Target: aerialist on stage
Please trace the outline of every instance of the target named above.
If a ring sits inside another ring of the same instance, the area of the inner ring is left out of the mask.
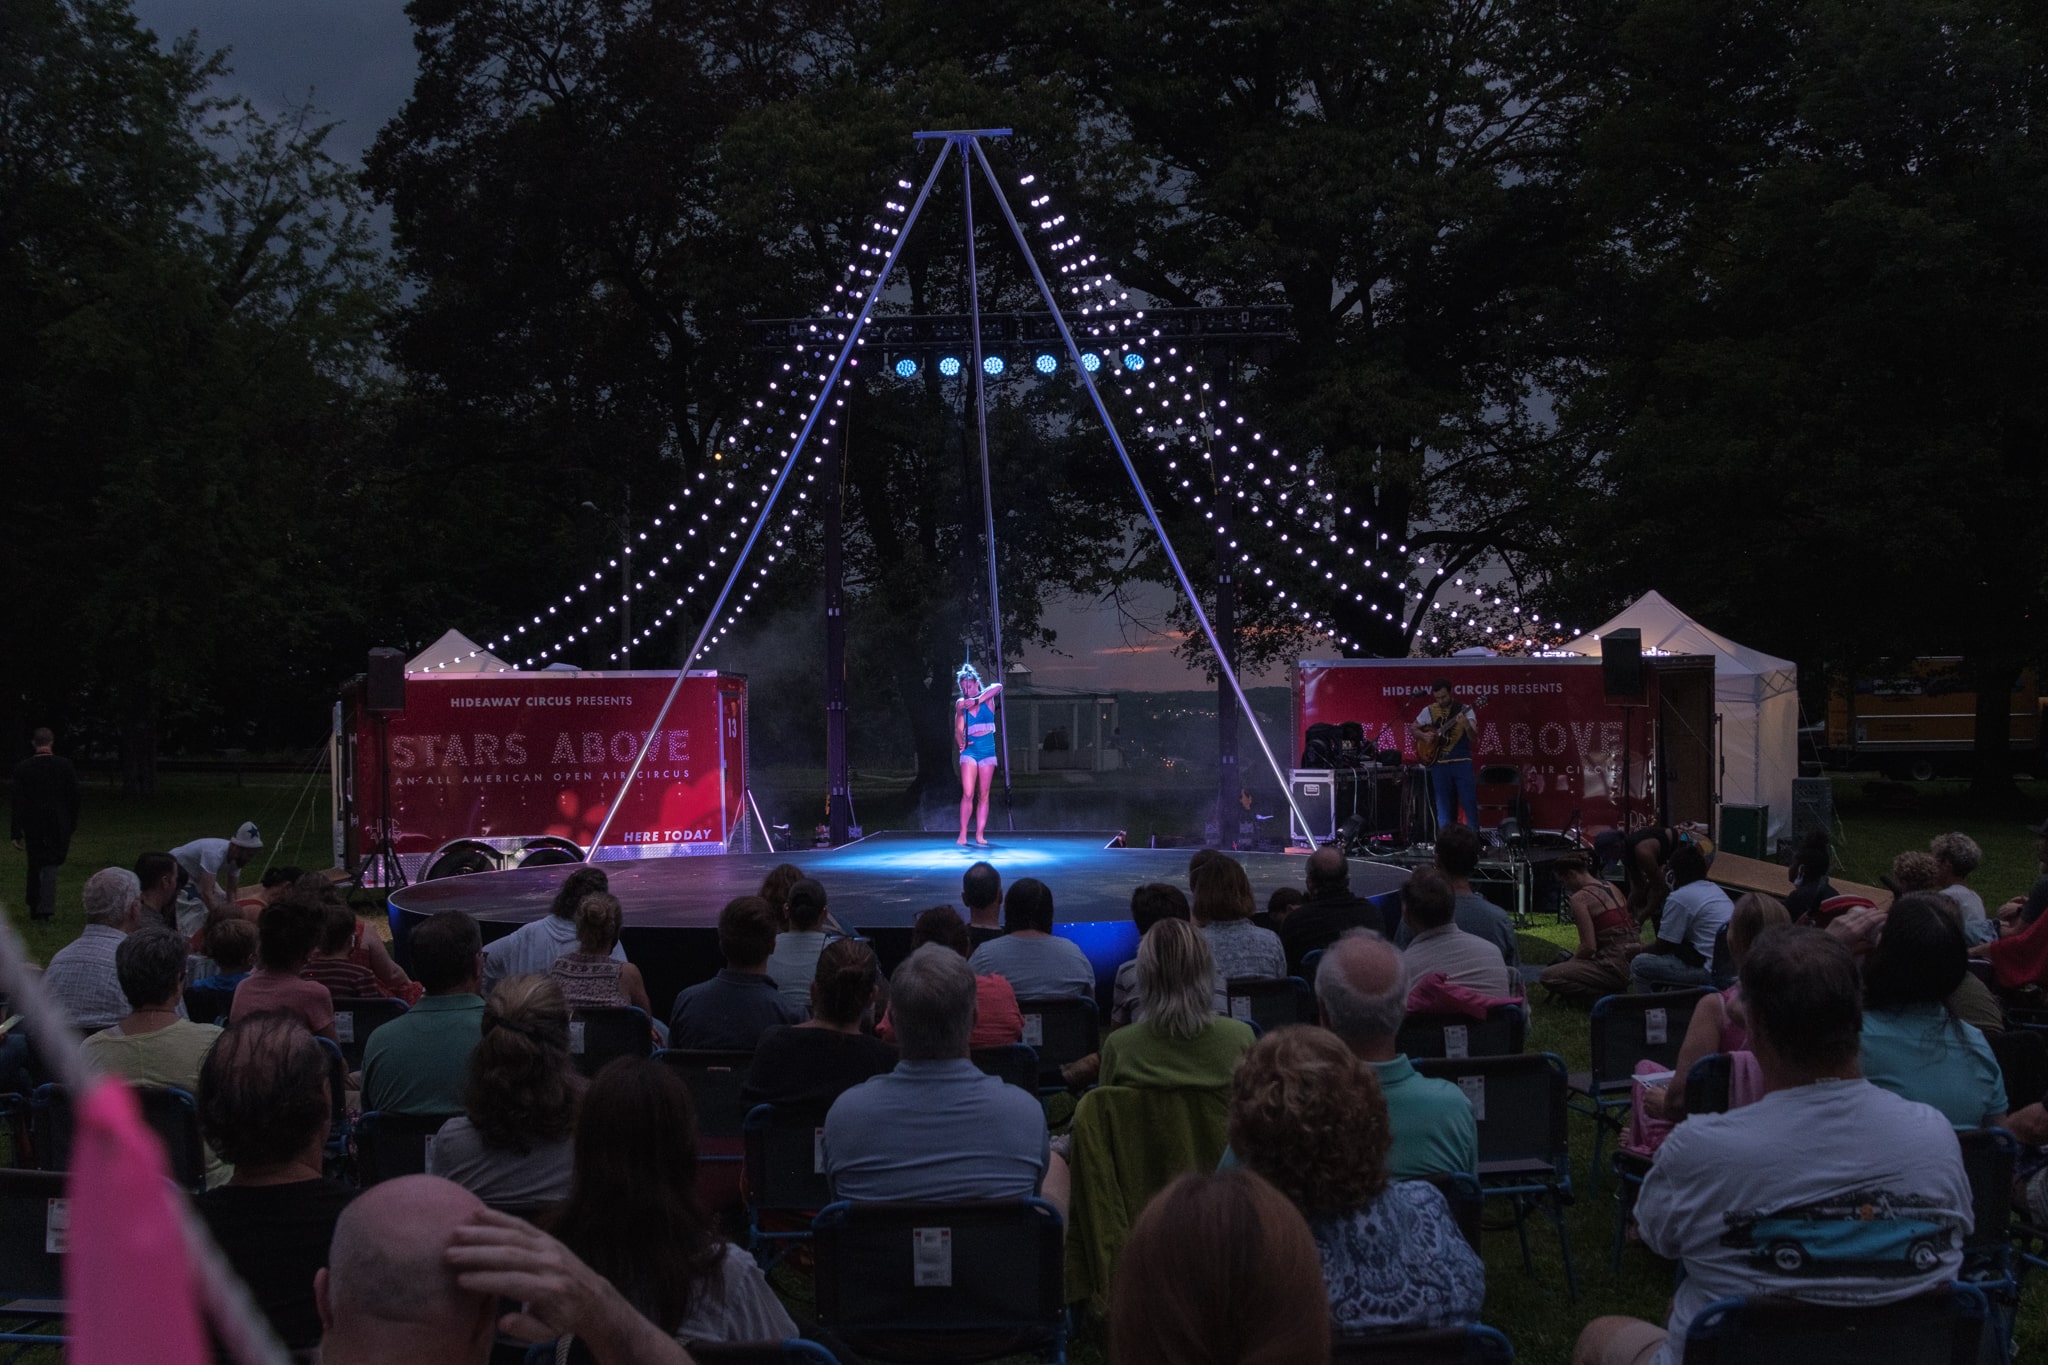
[[[960,696],[956,699],[954,724],[963,790],[960,809],[960,831],[956,844],[967,846],[970,815],[974,817],[975,843],[984,847],[990,792],[996,760],[995,745],[996,722],[994,702],[1003,690],[1000,682],[984,688],[977,670],[970,663],[964,663],[956,675]]]

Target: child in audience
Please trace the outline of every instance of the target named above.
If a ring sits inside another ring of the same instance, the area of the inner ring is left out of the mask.
[[[204,930],[204,958],[195,958],[197,969],[206,973],[189,983],[196,988],[232,992],[251,971],[258,946],[258,928],[250,919],[237,916],[218,918]]]

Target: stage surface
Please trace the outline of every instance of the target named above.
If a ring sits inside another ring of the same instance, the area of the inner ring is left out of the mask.
[[[656,1010],[665,1014],[676,989],[711,975],[718,966],[714,929],[726,902],[756,892],[770,868],[789,861],[825,886],[831,912],[841,923],[874,941],[887,969],[907,951],[909,927],[920,912],[937,904],[960,908],[960,877],[973,862],[987,860],[1001,872],[1005,888],[1024,876],[1042,879],[1053,891],[1058,934],[1082,946],[1105,982],[1135,951],[1136,934],[1129,920],[1130,891],[1144,882],[1170,882],[1185,890],[1192,849],[1114,848],[1115,831],[993,833],[988,847],[959,848],[944,834],[884,832],[834,849],[599,862],[624,907],[626,952],[644,970]],[[401,950],[415,920],[451,908],[477,917],[487,942],[546,914],[560,883],[579,865],[570,864],[441,879],[397,890],[389,897],[393,932]],[[1306,858],[1300,854],[1233,853],[1248,873],[1260,910],[1272,890],[1303,883]],[[1368,898],[1399,889],[1406,871],[1351,860],[1351,889]]]

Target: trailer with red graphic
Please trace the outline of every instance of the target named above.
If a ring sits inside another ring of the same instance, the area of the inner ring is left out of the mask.
[[[684,681],[600,849],[590,847],[677,677],[673,672],[562,671],[457,674],[407,673],[401,710],[373,712],[360,678],[344,686],[333,716],[336,864],[360,872],[368,884],[582,859],[594,861],[748,851],[752,845],[746,779],[747,723],[745,678],[694,670]]]

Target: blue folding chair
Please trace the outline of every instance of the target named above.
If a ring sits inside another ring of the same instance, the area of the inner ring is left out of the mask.
[[[1333,1337],[1330,1358],[1332,1365],[1508,1365],[1515,1356],[1507,1337],[1496,1329],[1478,1324],[1361,1335],[1338,1335]]]
[[[1781,1297],[1730,1298],[1707,1305],[1690,1321],[1681,1348],[1683,1365],[1894,1365],[1978,1365],[1988,1312],[1985,1297],[1975,1286],[1956,1283],[1890,1304],[1817,1305]]]
[[[1685,1112],[1691,1116],[1727,1112],[1732,1078],[1732,1056],[1717,1052],[1699,1059],[1688,1071],[1684,1090]],[[1643,1181],[1652,1165],[1649,1159],[1618,1148],[1612,1159],[1618,1182],[1616,1194],[1616,1216],[1611,1251],[1611,1268],[1618,1276],[1625,1247],[1627,1224]]]
[[[747,1191],[748,1246],[764,1269],[772,1269],[792,1243],[811,1240],[810,1220],[834,1199],[822,1164],[823,1109],[761,1104],[749,1110],[742,1125]]]
[[[14,1360],[35,1349],[63,1345],[65,1337],[42,1330],[52,1323],[61,1324],[65,1315],[62,1254],[60,1250],[68,1230],[64,1172],[0,1169],[0,1325],[0,1343],[12,1346],[5,1359]]]
[[[1694,1010],[1709,991],[1704,989],[1605,996],[1595,1003],[1591,1017],[1590,1071],[1571,1076],[1571,1089],[1584,1098],[1572,1107],[1594,1119],[1595,1137],[1590,1178],[1596,1191],[1602,1179],[1601,1154],[1609,1127],[1619,1136],[1631,1099],[1632,1078],[1638,1062],[1650,1059],[1669,1069],[1675,1065]]]

